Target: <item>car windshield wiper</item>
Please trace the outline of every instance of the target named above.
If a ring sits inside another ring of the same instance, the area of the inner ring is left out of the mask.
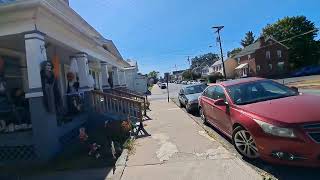
[[[236,104],[238,105],[243,105],[255,103],[265,101],[276,99],[278,99],[287,97],[299,95],[297,94],[291,94],[287,95],[284,95],[272,97],[265,98],[261,99],[257,99],[252,101],[243,102],[239,103]]]

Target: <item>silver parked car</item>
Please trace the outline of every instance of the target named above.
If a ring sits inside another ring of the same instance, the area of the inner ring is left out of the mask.
[[[205,84],[193,84],[191,85],[183,86],[178,95],[178,105],[181,107],[185,107],[188,113],[198,109],[198,98],[205,89],[208,86]]]

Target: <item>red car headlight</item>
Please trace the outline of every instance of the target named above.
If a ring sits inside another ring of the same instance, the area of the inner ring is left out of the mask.
[[[278,127],[274,125],[268,123],[255,119],[253,119],[262,129],[264,132],[272,135],[277,136],[291,138],[295,138],[296,136],[293,129],[289,128]]]

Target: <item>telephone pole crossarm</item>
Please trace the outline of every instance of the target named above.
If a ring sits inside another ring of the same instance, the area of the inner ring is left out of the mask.
[[[223,75],[226,80],[226,74],[224,61],[222,47],[220,34],[220,30],[224,28],[224,26],[215,26],[211,28],[216,29],[217,29],[216,32],[217,34],[218,32],[218,39],[220,47],[221,57],[222,64],[223,68]]]

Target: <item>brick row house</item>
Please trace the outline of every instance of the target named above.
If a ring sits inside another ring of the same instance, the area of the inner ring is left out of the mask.
[[[234,58],[237,61],[238,65],[235,69],[236,75],[238,78],[254,76],[265,77],[275,77],[283,75],[287,73],[289,68],[288,59],[288,47],[276,40],[271,37],[261,37],[254,42],[254,43],[250,45],[245,47],[242,51],[235,55]]]

